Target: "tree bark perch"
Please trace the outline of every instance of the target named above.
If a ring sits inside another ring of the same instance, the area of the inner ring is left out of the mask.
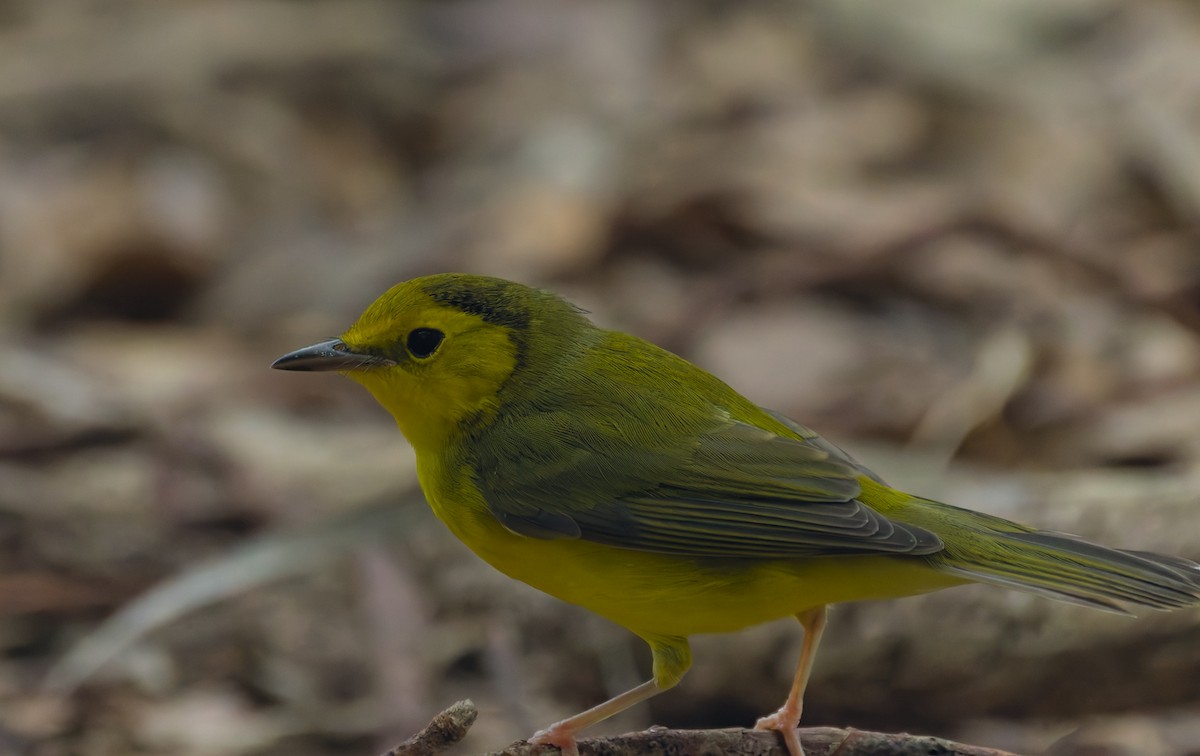
[[[787,756],[787,750],[777,733],[736,728],[707,730],[674,730],[659,726],[642,732],[579,740],[579,756]],[[825,727],[800,728],[800,738],[808,756],[1014,756],[1001,750],[956,743],[935,737],[885,733]],[[476,717],[477,711],[472,701],[466,700],[455,704],[438,715],[418,734],[388,752],[383,756],[434,756],[463,738]],[[519,740],[505,749],[485,756],[558,756],[559,750],[552,746],[534,746]]]

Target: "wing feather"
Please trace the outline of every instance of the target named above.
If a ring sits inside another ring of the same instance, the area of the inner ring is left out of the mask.
[[[926,555],[943,549],[942,541],[929,530],[890,520],[858,499],[861,476],[874,477],[847,455],[801,426],[787,424],[800,438],[787,437],[725,417],[715,417],[706,432],[680,440],[674,448],[652,448],[591,428],[572,428],[574,414],[562,412],[524,428],[514,423],[503,442],[487,445],[508,457],[503,460],[479,459],[476,470],[490,511],[508,530],[533,538],[572,538],[638,550],[699,557],[746,558],[781,558],[861,553]],[[497,479],[495,470],[522,470],[516,480]],[[538,464],[519,464],[535,458]]]

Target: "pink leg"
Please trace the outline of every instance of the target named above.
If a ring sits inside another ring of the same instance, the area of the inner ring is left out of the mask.
[[[556,723],[534,735],[528,742],[535,745],[554,745],[560,748],[564,756],[578,756],[576,735],[580,731],[676,685],[691,665],[691,653],[686,638],[677,636],[661,636],[649,634],[641,636],[651,647],[653,662],[653,679],[642,684],[586,711]]]
[[[785,704],[776,712],[757,721],[754,729],[779,731],[783,736],[791,756],[804,756],[804,751],[798,736],[797,727],[803,710],[803,698],[815,656],[827,620],[827,611],[825,605],[817,608],[804,611],[796,615],[805,632],[801,654],[793,684]]]
[[[556,723],[538,732],[528,740],[533,745],[554,745],[560,748],[564,756],[578,756],[576,734],[581,730],[616,714],[663,691],[655,682],[651,680],[581,713]]]

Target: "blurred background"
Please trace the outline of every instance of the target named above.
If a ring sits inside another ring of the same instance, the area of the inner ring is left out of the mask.
[[[457,698],[473,697],[482,715],[460,752],[491,751],[648,677],[644,644],[624,631],[499,576],[474,558],[429,513],[416,489],[411,454],[388,416],[350,381],[268,370],[275,356],[340,332],[385,288],[412,275],[455,270],[499,275],[561,291],[603,323],[649,338],[716,372],[744,394],[822,431],[897,484],[934,497],[1125,546],[1200,558],[1200,6],[1183,0],[894,0],[452,0],[0,0],[0,754],[369,755],[395,744]],[[806,723],[926,732],[1030,754],[1200,754],[1200,610],[1125,618],[976,586],[905,601],[837,607],[807,700]],[[679,688],[599,729],[748,725],[783,701],[799,650],[800,629],[785,621],[736,635],[695,640],[696,667]]]

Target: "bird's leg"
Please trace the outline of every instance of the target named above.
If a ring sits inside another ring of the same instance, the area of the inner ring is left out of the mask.
[[[805,632],[801,654],[791,690],[785,704],[773,714],[756,721],[755,730],[776,730],[782,734],[791,756],[804,756],[803,748],[800,742],[797,730],[803,707],[803,698],[815,656],[827,619],[827,611],[825,606],[807,610],[796,615]]]
[[[691,664],[690,648],[685,637],[642,636],[651,646],[653,661],[653,679],[635,687],[581,713],[558,722],[536,733],[528,742],[534,745],[553,745],[559,747],[564,756],[578,756],[576,737],[578,732],[623,711],[672,687],[680,680]]]
[[[560,748],[564,756],[578,756],[576,734],[587,727],[591,726],[663,691],[653,680],[649,680],[592,708],[551,725],[545,729],[538,731],[528,742],[534,745],[554,745]]]

